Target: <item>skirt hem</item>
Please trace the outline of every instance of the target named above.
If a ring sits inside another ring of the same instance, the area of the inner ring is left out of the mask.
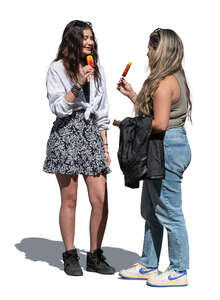
[[[56,174],[71,175],[76,176],[81,175],[90,176],[107,175],[111,173],[112,172],[109,168],[109,170],[104,170],[96,172],[71,172],[69,171],[64,173],[64,172],[56,170],[47,170],[43,169],[44,172],[48,174]]]

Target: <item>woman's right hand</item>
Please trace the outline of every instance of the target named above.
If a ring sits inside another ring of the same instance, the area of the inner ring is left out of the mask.
[[[124,95],[131,99],[134,103],[136,99],[136,95],[137,96],[132,87],[124,78],[125,77],[121,77],[121,78],[117,85],[117,89]]]
[[[79,72],[77,76],[78,80],[78,82],[81,86],[85,84],[85,83],[90,81],[90,77],[93,73],[94,75],[94,68],[88,65],[84,66],[81,66],[80,64],[79,68]]]

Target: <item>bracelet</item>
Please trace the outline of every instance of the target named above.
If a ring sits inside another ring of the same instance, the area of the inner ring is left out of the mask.
[[[81,84],[79,88],[75,82],[71,89],[71,92],[77,97],[82,89]]]
[[[103,145],[108,145],[108,143],[107,143]]]

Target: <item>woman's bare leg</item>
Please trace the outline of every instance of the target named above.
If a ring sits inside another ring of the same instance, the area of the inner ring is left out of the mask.
[[[107,188],[107,184],[106,177],[102,175],[97,176],[84,176],[85,181],[87,185],[89,198],[92,208],[90,220],[90,253],[97,249],[101,248],[101,246],[106,226],[108,215],[108,205]]]
[[[60,228],[62,237],[65,247],[66,251],[70,250],[74,248],[75,223],[75,216],[77,197],[78,180],[78,176],[74,176],[62,174],[56,174],[56,177],[58,181],[60,187],[61,197],[61,205],[59,217]]]

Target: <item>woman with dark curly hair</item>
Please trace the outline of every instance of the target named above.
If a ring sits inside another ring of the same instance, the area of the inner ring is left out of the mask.
[[[104,71],[98,60],[97,44],[91,23],[76,20],[69,23],[64,30],[56,59],[51,63],[47,75],[47,94],[51,110],[57,117],[53,125],[47,145],[47,155],[43,168],[45,172],[55,174],[61,191],[61,205],[59,219],[61,232],[66,251],[63,253],[64,271],[69,275],[78,276],[83,275],[79,262],[79,257],[74,246],[75,216],[77,197],[78,175],[82,174],[87,186],[89,198],[92,208],[90,222],[90,250],[87,254],[87,263],[86,270],[103,274],[112,274],[116,271],[106,261],[101,246],[106,226],[108,213],[107,184],[106,176],[109,172],[110,157],[108,151],[107,132],[109,122],[108,113],[108,104]],[[87,64],[86,56],[92,55],[94,62],[92,66]]]
[[[173,30],[167,29],[156,29],[150,36],[148,47],[148,54],[149,59],[150,73],[143,85],[141,90],[137,95],[130,84],[123,77],[119,82],[118,87],[119,91],[133,101],[135,105],[135,111],[138,116],[144,116],[149,115],[153,117],[152,126],[153,133],[164,132],[165,179],[144,179],[143,186],[141,204],[141,211],[142,215],[146,221],[142,256],[139,261],[132,267],[119,273],[121,277],[131,279],[143,279],[147,280],[147,284],[154,287],[159,286],[167,287],[172,286],[185,286],[188,284],[186,271],[189,267],[189,258],[188,239],[186,227],[182,209],[181,186],[181,182],[183,174],[190,162],[191,158],[191,152],[184,126],[187,114],[191,120],[191,106],[190,93],[182,65],[182,61],[184,53],[181,39]],[[166,228],[168,236],[168,245],[170,264],[167,270],[162,273],[158,273],[158,267],[163,237],[163,229]]]

